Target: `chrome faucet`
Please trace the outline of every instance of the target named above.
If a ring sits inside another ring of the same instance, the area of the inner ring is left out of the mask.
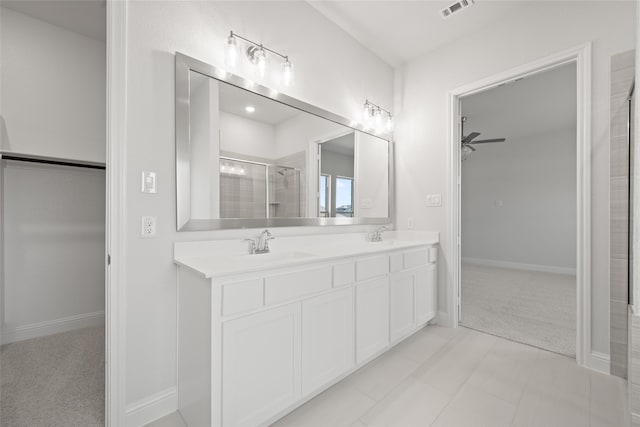
[[[270,249],[268,243],[269,240],[275,239],[269,231],[265,229],[258,238],[255,251],[256,254],[269,253]]]
[[[382,232],[390,229],[387,226],[383,225],[370,235],[370,241],[373,242],[381,242],[382,240]]]
[[[269,231],[266,228],[257,238],[253,239],[249,238],[243,239],[249,243],[248,250],[249,254],[260,254],[269,253],[270,249],[268,243],[269,240],[275,239]]]

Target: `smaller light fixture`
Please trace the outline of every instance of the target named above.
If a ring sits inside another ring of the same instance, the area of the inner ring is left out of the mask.
[[[255,112],[255,107],[249,105],[245,107],[245,111],[248,113],[252,113]]]
[[[364,118],[363,124],[366,129],[372,129],[379,133],[385,131],[390,133],[393,129],[393,118],[391,112],[367,100],[365,100],[363,112]]]

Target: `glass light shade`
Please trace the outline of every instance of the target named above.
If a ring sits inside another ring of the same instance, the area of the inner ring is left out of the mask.
[[[375,110],[374,115],[374,126],[377,131],[380,131],[382,128],[382,112],[379,108]]]
[[[267,61],[265,49],[261,48],[254,52],[254,59],[257,70],[260,77],[264,77],[265,74]]]
[[[386,123],[386,129],[388,132],[392,132],[394,128],[394,123],[391,114],[388,114],[387,120]]]
[[[225,39],[225,62],[226,66],[231,68],[235,67],[237,63],[238,51],[238,46],[236,36],[231,35]]]
[[[283,64],[282,70],[283,74],[283,83],[285,86],[289,86],[292,84],[293,78],[293,68],[291,63],[287,58]]]
[[[371,125],[372,117],[372,109],[370,104],[369,103],[365,103],[363,110],[363,126],[368,129]]]

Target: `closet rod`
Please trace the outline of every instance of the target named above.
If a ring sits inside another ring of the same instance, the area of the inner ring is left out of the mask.
[[[21,156],[6,154],[0,154],[0,158],[4,160],[10,160],[36,163],[57,165],[66,166],[78,167],[82,168],[95,169],[105,170],[107,168],[103,165],[90,163],[84,163],[62,160],[47,158],[31,157]]]

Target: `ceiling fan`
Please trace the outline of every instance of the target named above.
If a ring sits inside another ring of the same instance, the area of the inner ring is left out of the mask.
[[[465,160],[468,155],[477,149],[472,145],[478,144],[491,143],[502,142],[506,142],[506,138],[501,138],[478,140],[474,140],[482,134],[478,132],[472,132],[468,135],[464,136],[464,124],[468,118],[464,115],[462,118],[462,140],[461,138],[463,160]]]

